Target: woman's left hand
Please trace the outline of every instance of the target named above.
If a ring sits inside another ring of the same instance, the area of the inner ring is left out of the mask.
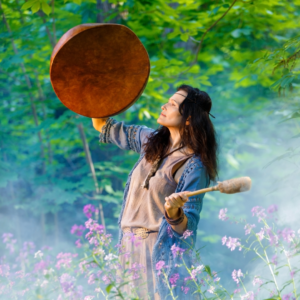
[[[179,211],[178,208],[183,207],[186,202],[188,201],[188,197],[185,195],[190,192],[186,191],[183,191],[185,192],[174,193],[169,196],[165,198],[165,202],[164,206],[167,213],[170,218],[175,218]]]

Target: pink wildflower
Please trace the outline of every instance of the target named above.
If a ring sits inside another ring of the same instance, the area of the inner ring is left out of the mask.
[[[57,260],[56,267],[58,269],[60,269],[62,267],[67,268],[71,267],[72,259],[72,257],[77,257],[78,254],[66,253],[59,253],[57,256],[58,262]]]
[[[263,283],[263,281],[257,276],[255,276],[252,282],[253,284],[254,287],[257,283],[260,287]]]
[[[8,233],[3,233],[2,237],[4,245],[5,243],[6,245],[6,249],[9,249],[10,253],[14,253],[15,251],[15,245],[17,241],[16,239],[12,239],[13,235],[14,234]]]
[[[196,279],[196,275],[201,273],[204,268],[204,265],[199,265],[198,267],[194,268],[191,272],[191,277],[192,279]]]
[[[75,241],[75,244],[77,248],[81,248],[82,246],[81,241],[80,243],[80,239],[79,239]]]
[[[48,268],[48,263],[46,261],[42,260],[41,261],[35,264],[34,269],[35,272],[42,271]]]
[[[267,212],[270,214],[275,212],[278,211],[278,206],[274,204],[270,205],[267,209]]]
[[[74,234],[78,236],[82,236],[83,233],[86,228],[82,225],[76,225],[75,223],[72,227],[70,232],[72,233],[70,234]]]
[[[241,300],[254,300],[254,293],[251,291],[248,292],[244,295],[241,296]]]
[[[276,267],[278,263],[277,258],[278,258],[277,255],[273,255],[272,259],[271,260],[272,264],[273,263]]]
[[[23,251],[30,253],[34,254],[32,253],[34,253],[35,245],[33,242],[24,242],[23,245]]]
[[[165,262],[163,261],[158,261],[160,262],[156,263],[156,269],[158,272],[157,271],[158,277],[161,273],[161,270],[164,268],[165,264]]]
[[[172,275],[169,280],[171,284],[171,286],[173,289],[176,285],[176,283],[180,276],[179,277],[179,273],[176,273]]]
[[[284,300],[288,300],[293,299],[292,296],[293,298],[293,294],[292,293],[288,293],[288,294],[283,295],[281,299]]]
[[[259,206],[255,206],[257,207],[253,207],[251,211],[253,216],[255,215],[258,217],[258,221],[259,223],[262,219],[266,218],[265,209]]]
[[[241,269],[237,270],[239,271],[235,270],[232,272],[232,277],[234,281],[238,284],[239,282],[239,278],[243,276],[243,272],[242,274]]]
[[[212,294],[215,292],[215,287],[214,286],[210,286],[210,287],[207,291]]]
[[[175,258],[177,255],[181,256],[185,251],[186,250],[179,247],[174,244],[173,244],[171,248],[172,253]]]
[[[296,271],[292,271],[290,272],[291,278],[294,278],[295,272]]]
[[[271,229],[272,228],[266,228],[265,230],[266,234],[268,234],[271,246],[274,246],[272,245],[277,246],[278,244],[278,240],[279,240],[278,236],[273,233]]]
[[[187,287],[181,286],[181,290],[185,293],[183,294],[187,294],[189,290],[189,287]]]
[[[132,279],[134,280],[140,278],[140,273],[145,272],[145,267],[143,265],[136,262],[132,264],[132,268],[130,268],[127,272],[132,274]]]
[[[107,275],[104,275],[102,278],[102,279],[106,285],[110,284],[111,280],[110,279]]]
[[[261,228],[261,231],[256,234],[257,238],[261,241],[264,237],[264,228]]]
[[[10,269],[9,265],[5,264],[1,264],[3,265],[0,265],[0,276],[5,277],[9,276],[10,270]]]
[[[256,227],[256,225],[254,224],[250,225],[252,224],[246,224],[244,228],[245,230],[245,235],[249,235],[251,232],[252,228]]]
[[[103,225],[99,225],[95,220],[91,219],[89,219],[89,220],[85,222],[85,226],[91,231],[89,232],[93,232],[101,234],[104,232],[104,227]],[[87,233],[86,237],[88,235]]]
[[[235,289],[234,292],[234,294],[236,294],[240,293],[241,290],[239,289]]]
[[[95,296],[85,296],[84,300],[92,300],[94,297]]]
[[[75,278],[66,273],[65,273],[61,275],[60,279],[60,283],[64,292],[64,293],[68,293],[74,290],[75,286],[74,284],[75,280]]]
[[[241,244],[238,240],[240,239],[236,238],[228,237],[228,240],[226,237],[226,246],[232,251],[234,251],[236,247],[239,247],[239,251],[243,250],[242,249]],[[222,242],[223,244],[223,240],[222,238]]]
[[[226,245],[225,244],[227,240],[227,237],[225,235],[222,239],[222,245]]]
[[[292,239],[295,238],[295,231],[294,231],[289,228],[285,228],[281,231],[278,231],[278,234],[281,235],[283,239],[289,243],[294,240]]]
[[[173,234],[172,229],[170,225],[168,225],[167,230],[168,235],[171,239],[173,236]]]
[[[92,217],[92,213],[96,212],[95,211],[95,209],[94,205],[90,204],[88,204],[84,206],[83,211],[87,218],[91,218]]]
[[[228,219],[228,218],[226,214],[227,212],[227,208],[223,208],[225,209],[221,209],[219,213],[219,219],[223,221],[229,220]]]
[[[193,231],[189,230],[185,230],[183,234],[183,238],[186,239],[190,236],[194,235],[193,234]]]
[[[90,285],[95,283],[96,276],[94,275],[96,274],[91,274],[88,279],[88,284]]]

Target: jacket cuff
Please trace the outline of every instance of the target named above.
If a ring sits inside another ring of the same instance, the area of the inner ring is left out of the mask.
[[[105,125],[103,126],[99,135],[99,142],[102,143],[111,143],[109,139],[110,135],[110,132],[111,126],[117,122],[115,119],[109,117],[106,121]]]
[[[187,213],[189,212],[184,211],[185,215],[187,218],[187,226],[186,230],[192,231],[194,233],[196,232],[197,226],[193,217],[189,214]],[[172,231],[173,235],[177,238],[182,238],[183,236],[183,234],[180,234],[175,231],[172,227],[173,226],[169,225]]]

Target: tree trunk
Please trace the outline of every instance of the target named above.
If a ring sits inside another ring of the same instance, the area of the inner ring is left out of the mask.
[[[91,172],[93,179],[95,187],[96,194],[101,194],[102,190],[100,189],[99,188],[98,182],[96,177],[94,165],[92,160],[89,148],[84,131],[82,124],[80,123],[81,124],[77,125],[80,135],[83,145],[85,153],[85,156]],[[101,223],[104,227],[105,225],[105,221],[102,204],[99,199],[99,211]]]

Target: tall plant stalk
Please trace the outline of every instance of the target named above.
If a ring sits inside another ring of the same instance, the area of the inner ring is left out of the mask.
[[[79,132],[83,145],[85,153],[85,156],[91,172],[94,183],[96,194],[100,194],[101,193],[101,189],[100,191],[95,171],[94,165],[93,163],[90,152],[86,137],[82,124],[81,123],[77,125]],[[99,200],[99,210],[101,222],[105,229],[105,220],[104,216],[102,203]]]

